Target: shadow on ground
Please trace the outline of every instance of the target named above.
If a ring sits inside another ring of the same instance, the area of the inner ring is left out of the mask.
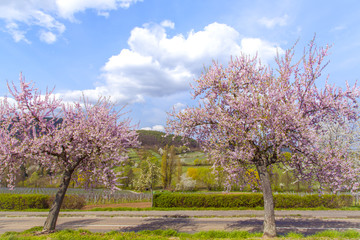
[[[360,223],[354,223],[338,220],[307,219],[286,218],[282,219],[277,219],[276,222],[277,233],[280,235],[285,235],[290,232],[295,232],[304,234],[306,236],[314,234],[321,231],[330,230],[337,230],[341,231],[351,229],[356,229],[360,230]],[[239,220],[231,224],[227,225],[226,230],[241,230],[242,228],[253,229],[249,232],[261,232],[263,227],[263,219],[251,219],[249,220]]]
[[[145,220],[144,223],[133,227],[129,227],[121,228],[121,231],[129,232],[133,231],[136,232],[144,230],[152,230],[163,229],[161,230],[171,229],[179,231],[184,231],[185,228],[187,232],[188,231],[194,232],[196,231],[196,227],[193,223],[193,221],[189,218],[175,218],[171,217],[173,218],[150,218]]]
[[[100,220],[94,219],[83,219],[85,220],[68,221],[64,223],[58,224],[56,225],[56,229],[60,230],[63,229],[71,228],[75,228],[79,227],[80,228],[84,226],[86,226],[99,221]]]

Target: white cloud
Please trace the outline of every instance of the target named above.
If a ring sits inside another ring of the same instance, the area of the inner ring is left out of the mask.
[[[173,108],[177,111],[186,107],[186,105],[182,103],[179,102],[175,104],[174,103]]]
[[[330,30],[330,32],[335,32],[345,30],[347,27],[344,25],[339,25],[335,27]]]
[[[132,4],[143,0],[45,0],[0,0],[0,20],[3,20],[5,25],[5,31],[12,35],[13,39],[17,42],[22,41],[29,43],[31,42],[26,38],[26,34],[32,26],[40,27],[39,34],[41,40],[49,44],[55,42],[58,36],[64,32],[66,28],[62,20],[75,20],[74,14],[89,9],[97,10],[99,15],[107,17],[109,15],[108,11],[120,8],[127,8]]]
[[[266,62],[274,57],[277,53],[282,54],[284,53],[284,50],[279,47],[275,47],[270,43],[266,41],[262,40],[258,38],[245,38],[241,40],[241,48],[243,53],[253,55],[258,54],[259,57],[265,62]]]
[[[9,105],[17,106],[15,105],[17,105],[17,101],[16,103],[15,99],[8,97],[6,99]],[[0,105],[5,99],[5,97],[0,97]]]
[[[165,129],[163,125],[156,125],[152,127],[146,127],[140,129],[142,130],[149,130],[158,131],[165,132]]]
[[[270,29],[273,28],[278,25],[281,26],[286,26],[288,23],[288,18],[289,18],[287,14],[285,14],[285,15],[281,17],[269,18],[264,17],[258,20],[259,23]]]
[[[56,35],[51,32],[47,32],[43,31],[40,34],[40,40],[49,44],[53,43],[55,42],[57,38]]]
[[[111,10],[115,10],[118,8],[127,8],[132,4],[143,0],[56,0],[56,4],[58,8],[58,12],[60,16],[67,19],[74,20],[74,15],[75,13],[84,11],[87,9],[93,9],[97,10],[100,14]]]
[[[162,21],[160,25],[163,27],[169,27],[170,29],[174,29],[175,25],[172,21],[168,20],[163,20],[165,21]]]
[[[13,38],[15,42],[25,41],[25,42],[29,44],[30,42],[30,41],[26,39],[25,35],[25,31],[21,31],[16,23],[11,22],[11,23],[6,24],[6,26],[5,26],[7,31]]]
[[[172,25],[170,21],[165,24],[146,24],[142,27],[137,27],[132,30],[128,42],[129,48],[121,50],[119,54],[111,56],[102,68],[103,72],[101,76],[103,83],[99,85],[94,89],[84,90],[85,94],[95,98],[99,96],[111,96],[113,100],[123,103],[145,102],[147,97],[160,97],[172,95],[189,89],[189,83],[203,71],[203,66],[209,66],[212,60],[217,60],[221,63],[227,63],[231,55],[238,55],[242,52],[253,55],[257,53],[262,59],[264,63],[275,56],[278,50],[281,55],[282,49],[267,41],[256,38],[241,38],[239,33],[233,28],[225,24],[213,23],[208,25],[201,31],[196,32],[192,30],[185,36],[181,34],[169,37],[166,32],[166,26]],[[64,94],[64,98],[78,98],[82,95],[80,91],[70,92]]]
[[[99,11],[98,14],[99,16],[103,16],[103,17],[107,18],[111,15],[109,14],[111,13],[103,11]]]

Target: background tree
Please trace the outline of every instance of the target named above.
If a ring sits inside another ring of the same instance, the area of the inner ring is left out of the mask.
[[[176,154],[174,145],[169,146],[165,146],[163,151],[162,149],[161,173],[163,186],[164,189],[168,189],[171,188],[172,178],[175,172],[176,168]]]
[[[215,63],[196,81],[197,85],[193,86],[194,98],[200,98],[198,107],[188,108],[177,113],[172,112],[168,121],[168,131],[186,137],[196,137],[204,150],[214,162],[214,167],[221,166],[228,174],[228,180],[235,179],[239,176],[246,176],[246,171],[253,168],[257,170],[259,176],[264,198],[265,215],[264,220],[264,237],[276,237],[274,205],[268,168],[273,164],[280,163],[291,166],[299,179],[308,180],[314,179],[323,184],[328,184],[335,192],[344,188],[355,190],[358,186],[357,179],[357,170],[348,157],[346,148],[325,148],[321,146],[319,136],[326,131],[320,123],[328,119],[341,125],[344,119],[351,121],[358,119],[355,110],[358,106],[356,100],[359,96],[359,88],[347,86],[345,91],[325,83],[324,89],[320,90],[315,83],[321,76],[323,70],[326,64],[322,63],[328,51],[328,47],[322,48],[317,48],[313,38],[300,61],[293,62],[294,48],[287,50],[284,56],[276,58],[277,67],[275,71],[261,64],[257,57],[242,56],[231,59],[227,67]],[[283,154],[285,149],[292,151],[291,158],[287,160]]]
[[[20,86],[19,91],[14,84],[8,89],[16,102],[15,106],[9,104],[6,98],[1,102],[0,109],[1,125],[0,134],[6,144],[0,148],[1,173],[8,172],[8,185],[12,186],[16,172],[24,161],[31,161],[53,172],[62,174],[61,183],[44,225],[44,231],[54,231],[62,202],[74,172],[80,175],[84,173],[90,175],[87,181],[101,183],[112,189],[116,189],[116,183],[117,177],[113,170],[114,167],[120,165],[127,157],[126,153],[127,148],[138,145],[136,132],[131,130],[130,119],[120,120],[123,114],[119,111],[106,98],[100,99],[96,104],[91,104],[85,100],[81,103],[65,104],[53,97],[50,90],[44,95],[34,88],[33,83],[28,83],[20,76]]]
[[[176,184],[180,183],[182,174],[183,174],[182,168],[182,164],[181,159],[180,157],[176,157]]]
[[[151,194],[151,202],[153,206],[153,189],[160,179],[160,173],[159,175],[160,169],[157,157],[151,156],[147,156],[141,163],[141,172],[139,176],[135,182],[136,189],[141,191],[150,190]]]

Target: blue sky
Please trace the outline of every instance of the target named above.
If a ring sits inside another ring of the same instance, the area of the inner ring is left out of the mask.
[[[29,80],[34,81],[40,90],[55,86],[55,93],[66,101],[78,100],[83,93],[91,99],[97,99],[99,95],[108,96],[120,104],[128,104],[129,116],[142,128],[161,130],[166,123],[166,112],[171,110],[173,106],[179,109],[191,103],[189,84],[202,73],[204,66],[209,66],[213,59],[226,64],[230,57],[238,55],[242,52],[253,55],[257,52],[264,62],[271,64],[276,51],[281,53],[299,39],[297,50],[300,55],[304,46],[316,33],[318,45],[332,44],[329,66],[325,70],[330,75],[329,82],[345,88],[345,80],[352,85],[359,79],[360,55],[360,2],[355,0],[351,1],[293,0],[268,1],[244,0],[67,0],[0,0],[0,96],[7,94],[6,81],[17,81],[20,71]]]

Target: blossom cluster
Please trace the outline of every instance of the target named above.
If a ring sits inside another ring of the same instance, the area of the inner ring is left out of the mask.
[[[88,181],[88,185],[95,183],[101,183],[110,188],[116,188],[117,174],[112,170],[116,166],[122,165],[127,156],[126,152],[128,148],[138,146],[136,131],[132,130],[130,119],[122,119],[124,115],[121,110],[117,110],[113,104],[106,98],[102,98],[94,105],[85,100],[71,104],[66,104],[52,95],[52,91],[47,91],[43,96],[38,90],[34,88],[34,84],[26,82],[20,75],[20,85],[18,89],[15,85],[9,86],[9,91],[17,104],[11,105],[6,97],[0,103],[0,134],[3,144],[0,145],[0,176],[6,176],[8,187],[13,187],[16,176],[21,166],[25,166],[29,163],[40,165],[53,174],[58,174],[66,171]]]
[[[195,137],[214,162],[214,169],[221,167],[228,175],[229,183],[234,181],[240,176],[244,177],[247,170],[262,166],[269,167],[274,164],[281,164],[289,167],[297,174],[298,179],[310,181],[315,180],[328,185],[334,192],[345,189],[356,190],[359,186],[358,167],[348,156],[348,144],[342,144],[324,145],[321,139],[327,133],[327,129],[322,126],[325,121],[342,125],[346,122],[352,122],[357,120],[357,102],[360,92],[356,85],[352,87],[347,85],[346,91],[326,83],[322,90],[316,86],[316,82],[322,79],[322,71],[327,64],[324,60],[330,47],[318,48],[313,39],[300,60],[294,62],[295,46],[276,58],[277,68],[274,70],[268,66],[262,65],[258,57],[251,57],[243,55],[231,59],[225,67],[216,62],[196,80],[196,85],[192,86],[194,99],[199,99],[198,106],[187,108],[179,112],[174,111],[169,113],[168,126],[168,131],[186,137]],[[286,158],[284,152],[290,152],[291,158]]]

